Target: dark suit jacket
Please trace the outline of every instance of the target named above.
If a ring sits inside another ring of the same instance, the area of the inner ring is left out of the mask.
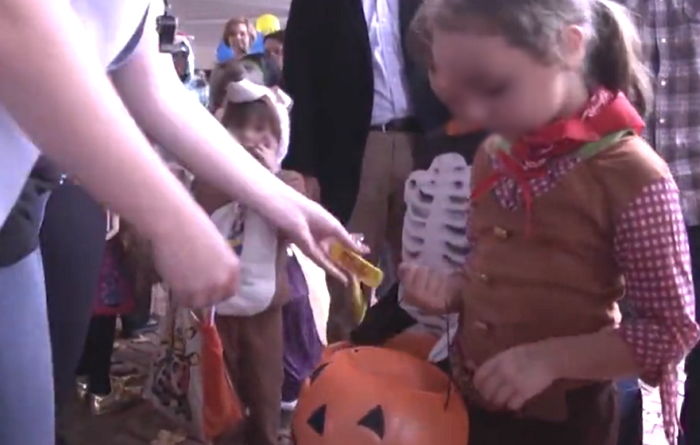
[[[322,189],[322,203],[343,222],[348,220],[355,203],[365,145],[369,131],[374,91],[374,84],[368,31],[361,0],[293,0],[286,31],[284,76],[287,90],[293,99],[290,153],[284,167],[318,178]],[[408,82],[416,117],[424,130],[429,131],[446,121],[447,113],[431,92],[426,75],[405,51],[405,44],[408,28],[422,0],[401,0],[400,21]]]

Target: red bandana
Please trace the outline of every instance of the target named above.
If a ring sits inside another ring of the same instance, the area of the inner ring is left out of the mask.
[[[585,144],[597,141],[610,134],[628,129],[638,134],[644,129],[644,121],[623,93],[616,94],[604,89],[600,89],[591,96],[581,113],[572,118],[559,120],[519,139],[514,143],[509,153],[505,150],[500,150],[497,154],[499,161],[499,169],[476,186],[472,194],[472,199],[476,199],[488,192],[503,178],[512,178],[517,184],[523,200],[528,216],[531,212],[533,196],[530,180],[546,175],[547,162],[551,159],[573,153]]]

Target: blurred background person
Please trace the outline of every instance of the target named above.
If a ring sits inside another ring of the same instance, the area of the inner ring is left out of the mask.
[[[239,59],[250,53],[253,42],[256,40],[258,34],[252,22],[247,17],[233,17],[225,24],[221,41],[217,49],[217,63],[223,63],[232,59]]]
[[[280,30],[264,36],[264,44],[265,54],[272,59],[280,70],[283,70],[284,62],[284,48],[285,30]]]
[[[206,107],[208,104],[209,89],[206,79],[200,76],[196,69],[195,60],[195,56],[189,36],[186,36],[181,34],[176,36],[175,42],[176,48],[172,55],[174,65],[178,75],[185,86],[196,94],[200,103]]]
[[[430,89],[426,70],[411,59],[406,42],[407,30],[422,0],[351,0],[337,3],[331,8],[322,0],[292,0],[285,36],[284,85],[293,100],[290,153],[285,162],[285,168],[302,173],[306,178],[307,190],[347,226],[350,232],[361,233],[372,252],[369,260],[376,262],[385,251],[390,265],[401,257],[401,237],[404,212],[404,183],[413,169],[413,153],[423,135],[445,123],[449,115]],[[346,339],[354,326],[348,298],[342,287],[330,283],[332,300],[329,336],[331,341]],[[391,267],[386,267],[388,274],[392,275]]]

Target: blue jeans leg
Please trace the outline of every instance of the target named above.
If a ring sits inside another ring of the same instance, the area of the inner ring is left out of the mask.
[[[617,383],[617,388],[619,401],[620,417],[620,430],[619,434],[618,445],[642,445],[643,441],[642,406],[642,394],[638,383],[636,379],[628,379]]]
[[[38,250],[14,265],[0,269],[0,445],[54,445],[54,407],[51,356],[41,255]]]

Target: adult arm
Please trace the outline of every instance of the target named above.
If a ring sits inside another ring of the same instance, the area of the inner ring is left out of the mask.
[[[350,237],[338,221],[318,205],[287,186],[258,163],[183,86],[176,74],[170,56],[158,52],[157,37],[153,24],[156,12],[154,7],[140,45],[128,61],[112,75],[114,83],[131,113],[145,133],[162,147],[172,153],[198,177],[240,202],[254,208],[285,232],[293,242],[315,261],[340,278],[345,278],[330,261],[321,243],[328,238],[336,238],[350,246],[354,246]]]
[[[196,205],[159,159],[127,111],[105,73],[93,45],[81,32],[84,28],[68,1],[0,0],[0,98],[0,102],[35,145],[69,172],[78,176],[81,182],[95,197],[132,222],[153,242],[157,266],[164,278],[185,302],[195,306],[208,304],[230,295],[234,288],[237,275],[237,261],[204,213]]]

